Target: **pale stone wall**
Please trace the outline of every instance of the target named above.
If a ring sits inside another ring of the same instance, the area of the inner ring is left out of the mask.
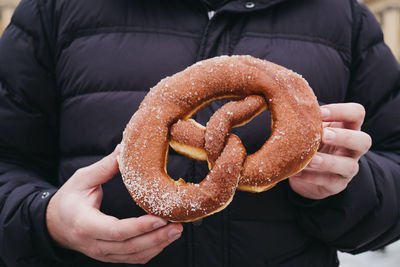
[[[378,20],[381,24],[384,35],[385,41],[391,49],[394,54],[399,61],[400,59],[400,0],[364,0],[363,2],[369,7],[376,16]]]
[[[13,12],[15,8],[19,2],[19,0],[0,0],[0,36],[1,34],[9,23],[10,20]]]

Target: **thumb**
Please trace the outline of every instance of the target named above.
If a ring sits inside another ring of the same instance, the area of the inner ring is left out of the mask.
[[[117,156],[119,153],[119,144],[113,152],[95,163],[86,167],[79,169],[73,176],[78,176],[80,187],[84,189],[96,187],[106,182],[112,178],[118,173],[119,169],[117,160]]]

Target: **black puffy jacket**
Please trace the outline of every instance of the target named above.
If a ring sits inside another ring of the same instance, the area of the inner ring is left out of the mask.
[[[123,129],[148,90],[164,77],[173,74],[202,59],[224,54],[248,54],[275,62],[294,70],[307,79],[321,103],[358,102],[366,107],[367,115],[363,129],[373,137],[373,147],[360,161],[360,171],[345,191],[323,200],[313,201],[302,198],[292,192],[286,181],[268,191],[257,195],[239,191],[227,209],[194,224],[185,224],[183,236],[150,262],[148,266],[255,266],[338,266],[336,250],[355,253],[378,248],[400,237],[400,182],[400,68],[383,41],[379,26],[367,9],[354,0],[298,0],[210,1],[206,4],[198,0],[154,1],[111,0],[22,0],[0,42],[0,257],[8,266],[104,266],[82,255],[56,249],[46,231],[45,218],[46,205],[53,193],[79,168],[91,164],[110,152],[120,142]],[[101,208],[106,213],[121,218],[143,214],[130,198],[119,177],[103,185],[104,197]],[[205,176],[207,166],[171,152],[168,169],[172,177],[187,177],[198,183]],[[237,131],[250,153],[258,149],[266,139],[265,113]],[[198,113],[195,120],[203,124],[221,103],[217,102]],[[207,9],[222,2],[213,16]]]

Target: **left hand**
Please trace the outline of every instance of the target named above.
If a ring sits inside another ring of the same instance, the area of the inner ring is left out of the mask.
[[[323,136],[321,145],[318,151],[307,167],[297,174],[289,178],[289,183],[292,189],[301,196],[312,199],[322,199],[340,192],[344,190],[352,179],[358,172],[359,168],[358,160],[370,149],[372,141],[369,135],[361,131],[361,127],[365,116],[365,110],[362,105],[354,103],[344,103],[342,104],[333,104],[321,106],[321,110],[323,122]]]

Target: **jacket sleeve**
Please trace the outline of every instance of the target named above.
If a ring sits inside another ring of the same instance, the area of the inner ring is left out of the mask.
[[[46,266],[45,262],[55,255],[51,239],[48,234],[45,221],[45,214],[48,201],[56,191],[58,135],[57,128],[57,94],[55,88],[49,35],[45,35],[43,28],[46,22],[41,14],[45,8],[37,0],[23,0],[15,11],[12,21],[3,34],[0,40],[0,241],[0,258],[9,266],[28,266]]]
[[[371,13],[362,5],[355,3],[354,10],[357,15],[354,36],[352,72],[346,102],[359,102],[365,107],[367,113],[362,130],[366,132],[372,137],[373,143],[371,150],[359,160],[360,169],[358,173],[349,184],[346,190],[336,195],[317,201],[307,200],[291,191],[290,196],[296,206],[298,222],[309,234],[323,241],[340,250],[352,253],[359,253],[364,251],[377,249],[400,238],[400,120],[400,68],[390,51],[383,41],[383,36],[379,25]]]

